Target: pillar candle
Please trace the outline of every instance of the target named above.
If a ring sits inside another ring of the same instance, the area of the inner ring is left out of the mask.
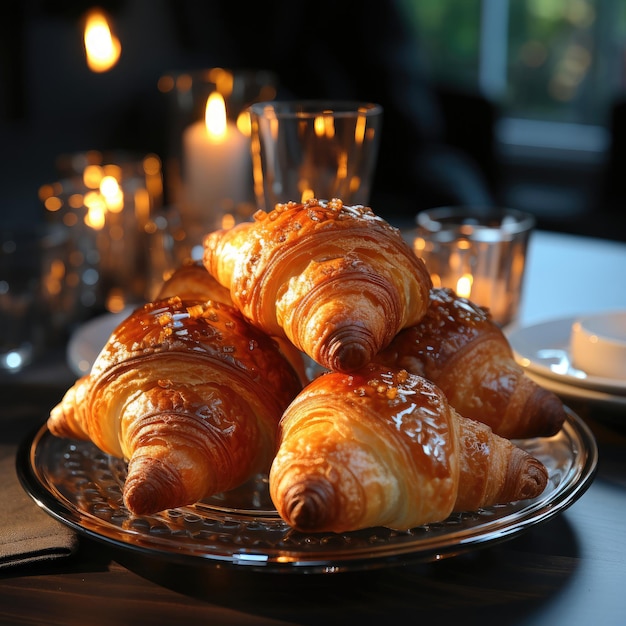
[[[184,195],[184,211],[191,220],[204,222],[208,227],[215,228],[220,226],[221,218],[225,213],[232,212],[238,203],[247,201],[251,184],[251,172],[249,139],[240,132],[234,123],[227,120],[220,131],[209,131],[207,111],[207,119],[195,123],[185,129],[183,137],[184,171],[183,181]],[[223,113],[225,119],[225,109]]]

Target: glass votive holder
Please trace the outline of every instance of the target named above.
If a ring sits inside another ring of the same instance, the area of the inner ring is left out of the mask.
[[[67,255],[67,238],[58,230],[32,226],[20,225],[16,226],[1,226],[0,231],[0,372],[16,373],[36,360],[43,350],[61,336],[66,323],[65,298],[60,280],[62,271],[58,261]]]
[[[417,228],[403,233],[417,255],[424,260],[435,287],[445,287],[453,289],[457,295],[467,298],[476,304],[488,308],[494,321],[503,327],[513,322],[517,316],[521,299],[528,241],[536,219],[530,214],[513,209],[494,207],[442,207],[420,212],[417,217]]]
[[[130,305],[144,302],[147,279],[146,227],[152,212],[150,197],[142,179],[132,178],[119,181],[113,176],[107,175],[100,179],[100,184],[87,184],[77,177],[42,186],[38,192],[46,210],[47,223],[65,231],[70,242],[71,250],[64,260],[63,284],[66,291],[73,293],[74,307],[85,315],[104,309],[115,313]]]
[[[255,210],[250,144],[250,121],[248,106],[256,101],[275,98],[278,81],[276,75],[268,71],[231,70],[222,68],[167,73],[159,79],[158,88],[167,98],[168,152],[165,158],[165,182],[167,205],[176,205],[189,233],[197,232],[199,240],[209,231],[250,219]]]
[[[159,209],[164,203],[164,188],[162,165],[160,157],[152,153],[143,154],[121,150],[89,150],[85,151],[59,155],[56,160],[56,168],[62,180],[80,179],[85,187],[97,189],[105,176],[111,176],[121,185],[129,188],[134,186],[147,196],[142,201],[144,205],[148,205],[150,211]]]

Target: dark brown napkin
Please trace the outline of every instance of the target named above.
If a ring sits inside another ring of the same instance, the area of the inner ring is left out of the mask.
[[[42,562],[68,557],[78,548],[78,536],[74,531],[55,519],[38,506],[32,498],[26,493],[19,480],[16,469],[16,454],[19,446],[26,436],[44,420],[52,406],[56,404],[73,379],[72,373],[67,371],[62,361],[55,359],[49,363],[43,362],[41,367],[32,367],[22,375],[0,378],[0,462],[0,569],[23,564]]]
[[[9,455],[5,446],[0,447],[0,569],[22,564],[41,562],[66,557],[72,554],[78,546],[78,539],[74,531],[56,520],[40,508],[24,490],[16,474],[14,453]]]

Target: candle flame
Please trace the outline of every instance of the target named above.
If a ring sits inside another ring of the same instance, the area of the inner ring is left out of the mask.
[[[473,278],[471,274],[463,274],[457,281],[456,290],[457,296],[465,298],[469,298],[472,288]]]
[[[115,177],[109,175],[103,177],[100,184],[100,192],[104,200],[106,208],[112,212],[116,213],[122,211],[124,202],[123,201],[123,193]]]
[[[208,134],[215,140],[221,140],[225,139],[227,132],[227,124],[225,102],[223,97],[219,92],[214,92],[208,97],[205,114],[205,121]]]
[[[104,226],[106,222],[106,207],[103,197],[97,192],[93,191],[86,194],[84,198],[84,202],[87,209],[84,219],[86,225],[95,230],[101,230]]]
[[[106,15],[99,8],[88,12],[84,34],[84,42],[88,67],[92,71],[98,73],[106,72],[115,66],[121,54],[121,46],[120,42],[111,32]]]

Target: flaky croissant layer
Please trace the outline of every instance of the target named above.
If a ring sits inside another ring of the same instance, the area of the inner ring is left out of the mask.
[[[258,471],[268,471],[275,449],[278,423],[282,412],[301,387],[298,377],[273,340],[246,322],[233,307],[217,302],[186,302],[174,297],[146,305],[133,313],[115,330],[94,364],[90,374],[79,379],[50,414],[47,427],[57,436],[88,439],[105,452],[128,460],[128,472],[124,487],[124,502],[133,513],[147,514],[184,505],[240,485]]]
[[[417,258],[399,232],[365,206],[347,207],[338,199],[327,202],[312,200],[304,204],[295,203],[279,204],[269,213],[257,212],[254,222],[241,224],[232,229],[210,233],[205,240],[204,263],[208,271],[230,291],[234,305],[253,323],[273,336],[284,335],[298,348],[323,367],[335,371],[353,371],[367,364],[403,328],[418,322],[425,313],[431,281],[422,260]]]
[[[441,390],[424,378],[374,364],[352,374],[327,373],[312,382],[293,400],[281,419],[280,445],[270,471],[270,495],[281,517],[294,528],[308,532],[343,532],[378,526],[405,529],[446,519],[453,511],[476,510],[483,507],[539,496],[547,484],[547,472],[543,464],[509,441],[494,434],[488,426],[461,416],[451,407]]]

